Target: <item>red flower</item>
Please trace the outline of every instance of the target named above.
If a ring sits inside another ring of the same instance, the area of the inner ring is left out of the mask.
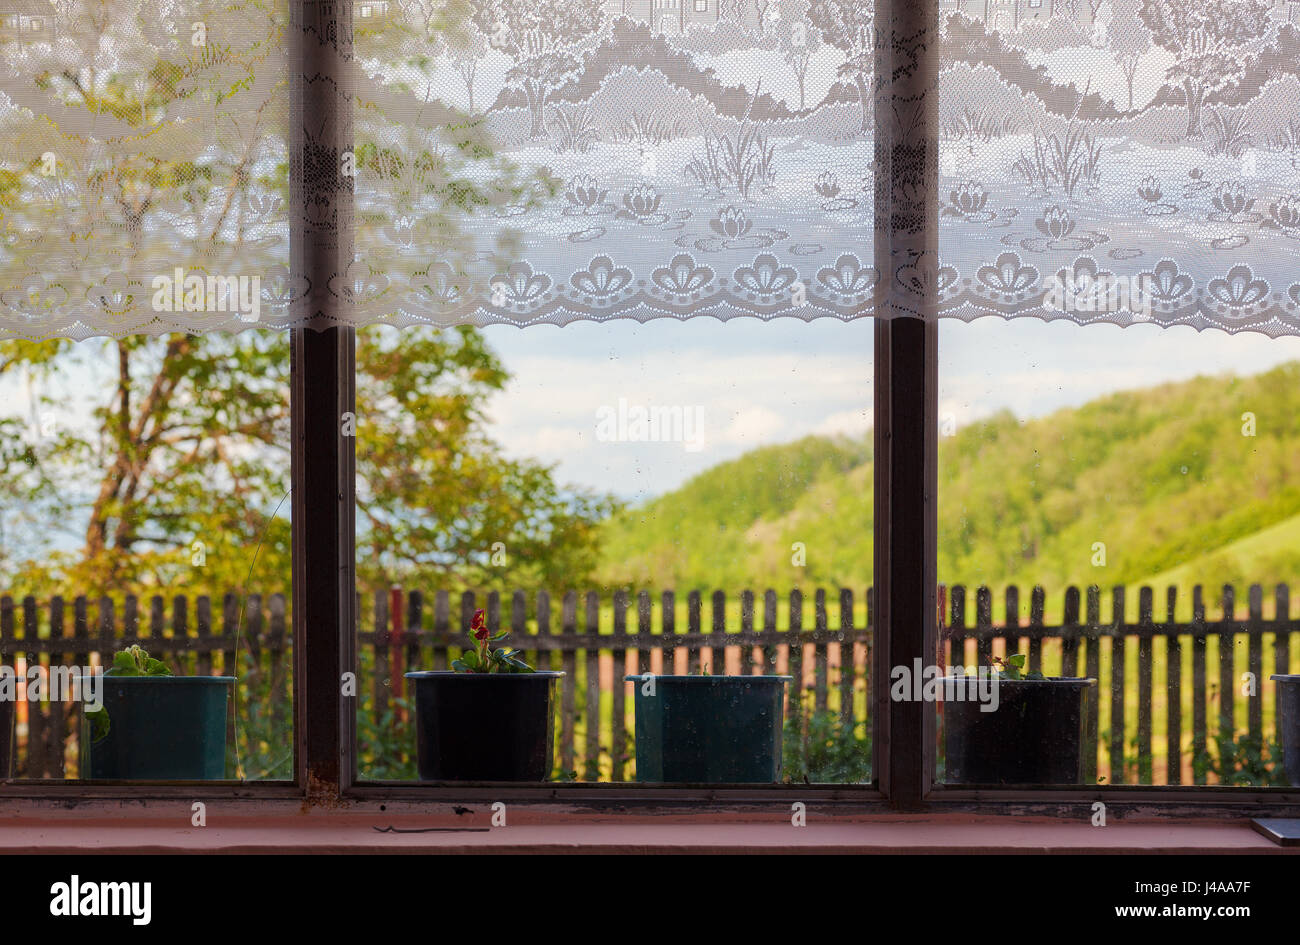
[[[483,609],[479,609],[474,612],[471,621],[471,631],[476,639],[481,641],[486,639],[491,635],[486,625],[485,612]]]

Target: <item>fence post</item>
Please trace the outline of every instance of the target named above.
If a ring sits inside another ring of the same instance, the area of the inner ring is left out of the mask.
[[[1138,704],[1137,708],[1138,758],[1138,784],[1153,784],[1152,733],[1153,689],[1153,657],[1154,605],[1152,587],[1144,586],[1139,588],[1138,667]]]
[[[1206,775],[1199,760],[1205,758],[1207,747],[1207,698],[1206,683],[1207,635],[1202,586],[1198,584],[1193,587],[1193,630],[1192,645],[1193,679],[1193,740],[1194,784],[1206,784]]]
[[[613,636],[611,687],[611,780],[617,782],[625,781],[625,759],[627,740],[625,716],[626,690],[627,684],[623,678],[627,670],[626,623],[628,604],[628,592],[620,587],[613,594]]]
[[[725,619],[726,597],[724,592],[716,589],[711,596],[711,623],[709,645],[711,667],[710,671],[716,675],[727,674],[727,656]]]
[[[585,717],[586,733],[584,749],[584,777],[589,780],[597,780],[599,771],[600,737],[599,624],[599,597],[596,591],[588,591],[585,596],[585,626],[584,667],[586,680],[586,700]]]
[[[687,632],[690,639],[687,645],[687,673],[692,675],[700,671],[700,665],[701,647],[697,641],[701,631],[701,596],[699,590],[693,590],[688,593],[688,623]]]
[[[839,664],[840,714],[842,729],[847,733],[852,734],[856,728],[855,702],[856,646],[854,639],[854,596],[851,588],[841,588],[839,597],[840,623]]]
[[[1248,698],[1248,729],[1251,736],[1263,747],[1263,686],[1265,679],[1263,668],[1263,588],[1259,583],[1249,585],[1248,596],[1249,620],[1248,645],[1248,671],[1252,674],[1253,686]]]
[[[1220,741],[1217,747],[1221,764],[1223,760],[1222,738],[1233,740],[1235,748],[1235,720],[1234,716],[1236,687],[1235,666],[1235,638],[1231,626],[1235,621],[1235,592],[1233,586],[1225,583],[1222,590],[1223,625],[1218,637],[1219,659],[1219,718],[1217,734]]]
[[[1275,586],[1274,643],[1274,673],[1286,676],[1290,671],[1290,638],[1289,589],[1286,584],[1280,583]],[[1281,741],[1281,717],[1276,711],[1276,687],[1274,693],[1274,736]]]
[[[828,645],[825,641],[825,636],[828,630],[825,589],[817,588],[814,595],[814,628],[819,640],[813,645],[814,668],[815,710],[819,712],[827,711],[828,706]]]
[[[1165,637],[1166,667],[1167,676],[1166,689],[1166,717],[1167,721],[1166,742],[1166,784],[1182,784],[1182,703],[1182,657],[1181,642],[1174,628],[1176,621],[1177,587],[1171,586],[1167,590],[1167,622],[1171,629]]]
[[[1124,692],[1126,669],[1126,598],[1124,586],[1117,586],[1112,588],[1112,617],[1110,701],[1111,705],[1110,724],[1110,783],[1124,783],[1127,779],[1124,753],[1126,724]]]
[[[576,685],[576,653],[571,639],[576,635],[577,621],[577,593],[570,589],[564,593],[561,606],[561,635],[568,637],[562,645],[562,671],[566,674],[562,677],[561,716],[562,725],[561,736],[561,769],[566,774],[576,771],[575,730],[574,718],[576,709],[575,689]]]
[[[396,700],[404,695],[404,670],[403,651],[401,645],[403,630],[402,588],[394,583],[389,589],[388,613],[389,625],[389,665],[390,687],[393,696]],[[404,719],[404,714],[398,709],[397,714]]]
[[[789,618],[787,652],[788,673],[793,677],[790,696],[792,706],[802,706],[804,681],[803,664],[803,645],[801,641],[803,612],[803,599],[801,590],[794,588],[789,595]]]
[[[440,637],[447,638],[450,632],[450,596],[446,590],[440,590],[435,593],[434,604],[434,634]],[[449,665],[449,647],[444,643],[435,643],[432,656],[432,666],[435,671],[445,671]]]
[[[392,690],[392,680],[390,662],[391,642],[386,631],[388,627],[389,594],[382,589],[374,592],[373,623],[373,638],[374,664],[372,688],[374,696],[373,701],[373,716],[376,724],[380,724],[389,707],[390,694],[397,695]]]

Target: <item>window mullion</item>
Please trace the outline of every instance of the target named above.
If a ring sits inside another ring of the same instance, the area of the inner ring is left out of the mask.
[[[874,439],[874,602],[876,633],[873,698],[877,735],[874,764],[879,786],[896,808],[917,808],[929,791],[934,775],[935,720],[933,708],[922,702],[890,700],[891,668],[934,664],[937,653],[937,500],[938,44],[938,18],[936,4],[877,0],[875,56],[875,262],[880,275],[876,309]],[[922,277],[905,282],[897,276],[905,265]]]
[[[343,415],[355,413],[355,331],[348,325],[343,280],[352,257],[353,178],[344,161],[352,152],[352,2],[291,0],[290,49],[290,114],[291,275],[304,294],[294,302],[301,326],[293,330],[291,375],[295,767],[298,783],[313,795],[336,795],[352,784],[355,711],[354,698],[343,694],[342,675],[355,670],[355,441]]]

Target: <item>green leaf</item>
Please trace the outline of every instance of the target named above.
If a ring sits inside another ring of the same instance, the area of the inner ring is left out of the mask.
[[[109,732],[111,726],[108,711],[102,706],[99,710],[88,710],[85,714],[86,720],[90,723],[92,743],[101,741]]]
[[[452,661],[452,669],[456,672],[468,673],[474,671],[462,660],[458,659]]]
[[[1017,653],[1008,658],[1007,662],[1018,670],[1023,668],[1025,666],[1027,657],[1022,653]]]
[[[168,666],[160,660],[152,658],[146,658],[144,667],[145,675],[152,676],[170,676],[172,674]]]
[[[128,649],[120,651],[114,655],[112,669],[114,675],[125,676],[132,676],[141,675],[140,670],[132,652]]]
[[[509,636],[509,631],[505,630],[500,630],[490,637],[490,642],[496,642],[504,639]]]

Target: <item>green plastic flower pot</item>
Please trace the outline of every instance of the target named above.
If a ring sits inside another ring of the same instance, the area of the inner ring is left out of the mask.
[[[781,776],[784,686],[792,676],[628,676],[624,679],[634,682],[636,761],[636,781],[651,783],[775,783]]]
[[[234,677],[192,676],[105,676],[100,681],[103,703],[109,714],[110,728],[105,738],[91,742],[88,723],[82,725],[83,769],[95,780],[217,780],[225,778],[227,718],[227,708]]]

